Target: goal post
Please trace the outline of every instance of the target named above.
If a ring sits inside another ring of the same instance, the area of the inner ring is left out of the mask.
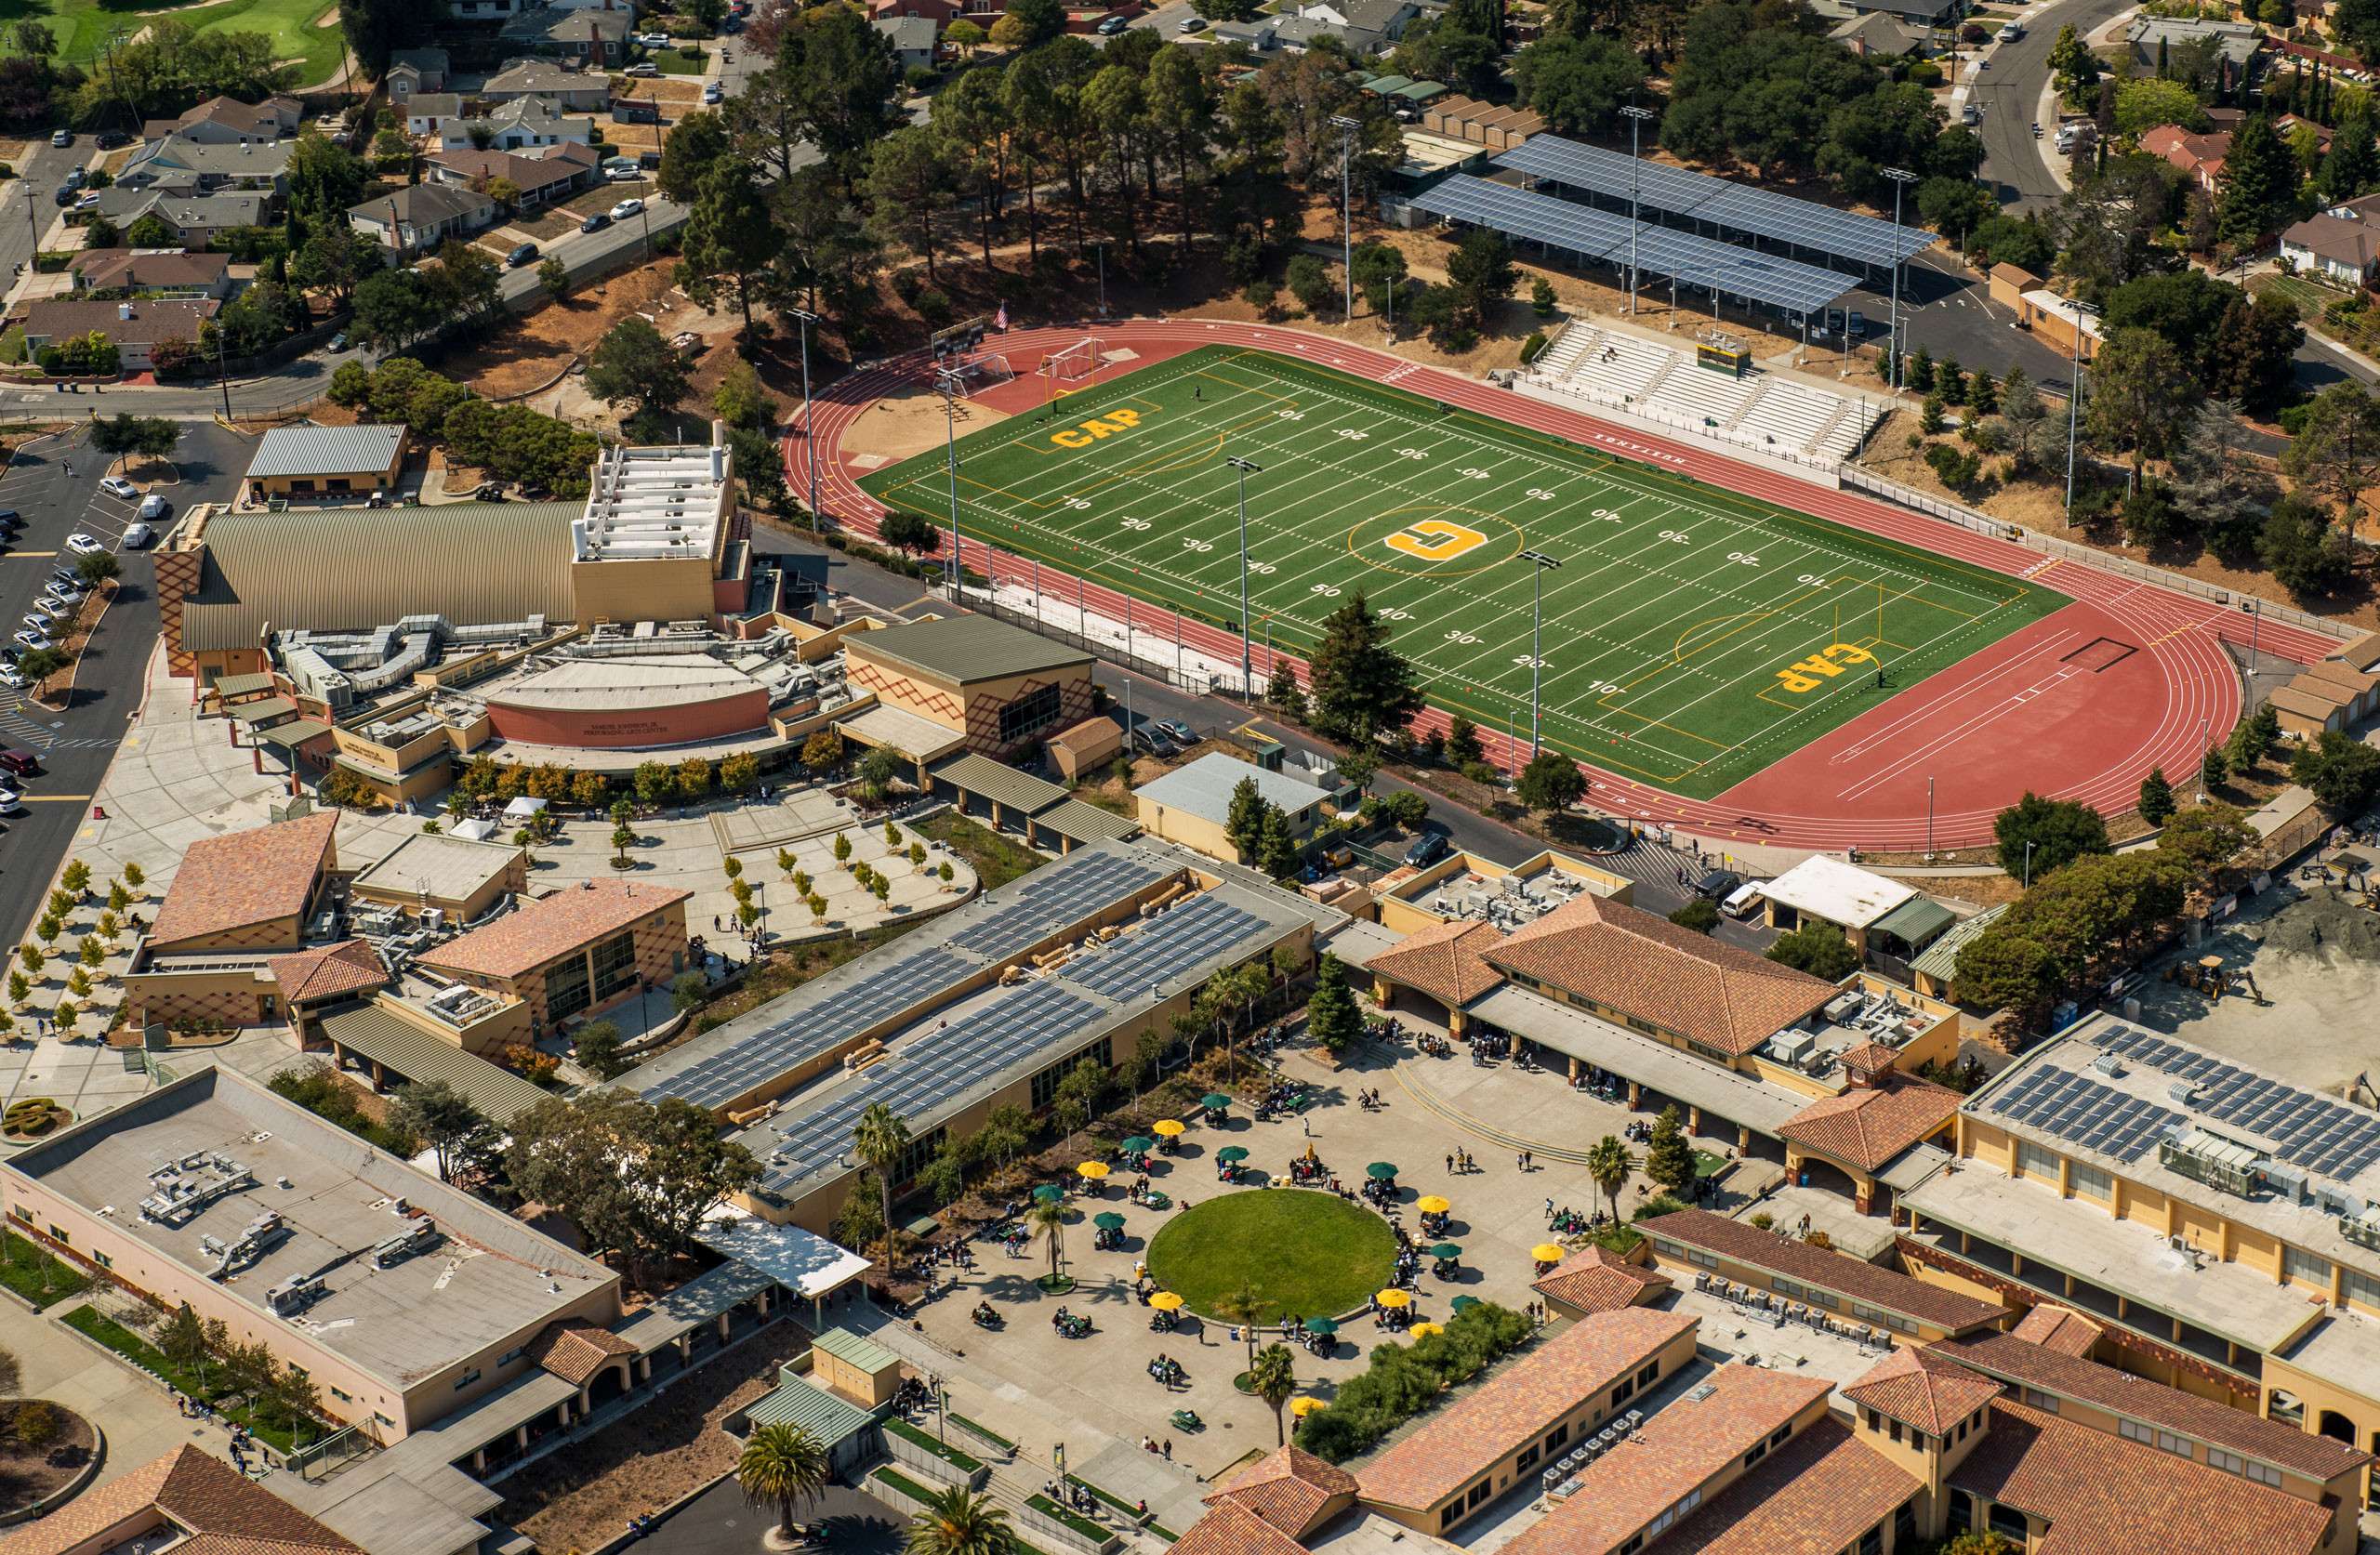
[[[1088,382],[1095,376],[1103,360],[1101,340],[1095,336],[1088,336],[1070,345],[1051,352],[1041,361],[1040,373],[1046,381],[1045,406],[1053,404],[1058,396]]]

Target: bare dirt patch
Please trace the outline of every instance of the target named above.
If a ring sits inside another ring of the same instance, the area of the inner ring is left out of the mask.
[[[434,365],[443,376],[470,384],[487,398],[504,398],[534,389],[561,375],[573,359],[591,349],[613,324],[632,312],[660,311],[673,288],[674,259],[662,257],[580,287],[559,301],[530,314],[495,337],[449,355]]]
[[[0,1404],[0,1509],[20,1509],[64,1488],[87,1461],[97,1443],[91,1423],[72,1410],[46,1400],[15,1400]],[[38,1446],[29,1446],[20,1440],[19,1429],[22,1416],[31,1409],[44,1412],[49,1423],[47,1436]]]
[[[810,1347],[811,1335],[791,1322],[778,1322],[688,1376],[674,1380],[661,1395],[628,1417],[510,1477],[499,1516],[548,1549],[590,1549],[607,1542],[632,1515],[651,1511],[718,1479],[734,1468],[739,1444],[720,1427],[725,1417],[773,1390],[780,1365]]]
[[[945,436],[943,399],[928,386],[910,384],[868,407],[855,427],[854,444],[893,462],[944,443]],[[960,435],[1001,422],[1006,415],[964,399],[956,405],[956,428]]]

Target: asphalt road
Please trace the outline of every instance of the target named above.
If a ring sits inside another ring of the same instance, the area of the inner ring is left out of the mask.
[[[70,705],[60,714],[31,705],[15,692],[0,692],[0,743],[33,750],[42,761],[43,772],[21,785],[25,803],[0,821],[0,944],[20,943],[143,695],[148,664],[158,634],[151,552],[121,550],[122,586],[81,658]],[[0,560],[0,619],[12,635],[53,569],[73,564],[63,541],[79,530],[117,547],[133,507],[99,492],[107,460],[88,447],[86,428],[68,436],[46,439],[20,450],[0,479],[0,507],[18,509],[26,527]],[[198,501],[229,499],[246,464],[254,443],[210,422],[188,426],[175,457],[180,482],[155,487],[172,502],[175,514]]]
[[[628,1555],[754,1555],[762,1548],[762,1535],[775,1524],[775,1511],[752,1506],[731,1475],[686,1505],[628,1548]],[[797,1513],[798,1522],[820,1526],[826,1537],[817,1548],[844,1555],[893,1555],[902,1548],[908,1518],[859,1491],[832,1483]]]

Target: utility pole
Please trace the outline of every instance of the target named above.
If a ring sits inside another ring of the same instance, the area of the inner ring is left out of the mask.
[[[2074,313],[2070,322],[2073,335],[2069,393],[2069,421],[2064,510],[2067,526],[2070,532],[2076,462],[2076,453],[2082,381],[2080,368],[2080,349],[2083,333],[2082,322],[2086,313],[2095,315],[2100,310],[2076,299],[2069,304]]]
[[[218,325],[216,330],[218,373],[218,385],[222,396],[224,419],[227,426],[233,420],[229,394],[224,350],[224,332]]]
[[[813,537],[819,534],[820,523],[817,494],[818,477],[813,431],[813,407],[807,350],[808,328],[813,323],[818,322],[818,315],[802,309],[787,306],[780,311],[794,316],[800,323],[803,404],[802,434],[808,475],[808,500]]]
[[[1891,299],[1889,383],[1897,391],[1900,387],[1902,361],[1905,354],[1897,325],[1897,304],[1900,278],[1904,261],[1897,251],[1893,267]],[[1903,193],[1908,184],[1917,180],[1917,175],[1908,170],[1888,166],[1881,171],[1895,184],[1895,212],[1896,242],[1898,242]]]
[[[1356,119],[1345,115],[1333,115],[1327,123],[1341,132],[1342,145],[1342,279],[1344,285],[1345,318],[1351,323],[1353,316],[1351,171],[1354,136],[1362,127]]]
[[[1541,682],[1541,588],[1543,574],[1561,566],[1559,560],[1535,549],[1525,549],[1518,553],[1518,559],[1532,564],[1532,586],[1531,717],[1532,731],[1531,755],[1532,760],[1541,750],[1540,692]]]
[[[1263,467],[1241,456],[1227,456],[1226,463],[1237,472],[1238,498],[1240,619],[1242,640],[1242,673],[1244,693],[1253,699],[1252,653],[1250,631],[1249,566],[1246,484],[1249,474],[1262,472]]]
[[[1637,312],[1637,236],[1640,187],[1639,140],[1642,124],[1657,116],[1652,110],[1632,104],[1621,108],[1620,112],[1631,121],[1632,148],[1631,152],[1631,223],[1628,269],[1629,312],[1632,317]]]
[[[950,571],[952,601],[961,600],[963,586],[963,557],[956,481],[959,468],[955,454],[955,402],[963,380],[956,368],[943,367],[935,370],[936,386],[945,402],[946,462],[949,497],[949,518],[953,553]]]

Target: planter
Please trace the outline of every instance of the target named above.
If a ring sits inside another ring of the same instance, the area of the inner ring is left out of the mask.
[[[888,1452],[900,1466],[924,1476],[932,1486],[962,1484],[971,1490],[980,1490],[989,1478],[988,1466],[971,1456],[943,1443],[895,1417],[883,1422],[883,1433]]]
[[[1059,1548],[1087,1555],[1104,1555],[1117,1548],[1120,1540],[1112,1532],[1055,1504],[1038,1494],[1027,1499],[1022,1510],[1022,1522],[1028,1531]]]

